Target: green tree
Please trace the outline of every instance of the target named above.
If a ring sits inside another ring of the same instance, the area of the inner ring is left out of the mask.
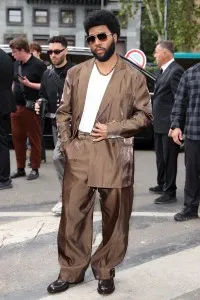
[[[169,4],[168,15],[168,38],[174,41],[178,51],[191,51],[194,47],[199,46],[200,15],[200,7],[195,0],[168,0]],[[142,28],[141,37],[141,45],[146,48],[142,49],[145,51],[150,42],[150,38],[158,40],[164,39],[164,0],[120,0],[121,3],[120,16],[127,15],[130,17],[134,17],[137,11],[142,7],[144,11],[142,14],[141,30]]]
[[[169,0],[169,20],[168,33],[169,39],[174,40],[176,47],[179,51],[190,51],[199,46],[200,16],[200,7],[195,3],[197,2],[193,0],[187,1],[189,0]]]

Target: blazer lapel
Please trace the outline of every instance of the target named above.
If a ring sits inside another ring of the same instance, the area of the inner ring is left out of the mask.
[[[155,87],[154,94],[155,95],[157,91],[158,89],[159,91],[160,84],[159,86],[160,82],[167,80],[166,79],[166,77],[170,70],[171,70],[175,63],[175,61],[173,61],[160,76],[158,76]]]
[[[107,87],[104,95],[99,108],[97,115],[96,120],[99,118],[106,108],[113,97],[113,94],[116,93],[117,95],[117,87],[119,87],[120,83],[121,79],[122,80],[125,73],[125,66],[123,60],[119,57],[118,56],[118,61],[116,66],[109,83]]]

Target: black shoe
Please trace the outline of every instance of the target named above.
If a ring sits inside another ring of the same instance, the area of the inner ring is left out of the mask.
[[[31,170],[30,174],[28,175],[26,179],[29,180],[33,180],[38,178],[39,176],[39,172],[35,170]]]
[[[0,190],[12,188],[13,186],[11,180],[10,179],[5,182],[0,182]]]
[[[198,218],[198,207],[197,210],[192,210],[187,207],[186,207],[179,213],[178,213],[174,216],[174,220],[177,221],[186,221],[191,219],[195,219]]]
[[[154,187],[150,187],[149,190],[149,191],[153,192],[157,194],[163,194],[163,187],[158,185]]]
[[[154,203],[157,204],[169,204],[177,201],[176,195],[172,195],[164,194],[159,197],[155,199]]]
[[[10,178],[11,176],[11,179],[16,179],[14,178],[22,177],[26,176],[26,174],[23,168],[21,171],[21,169],[17,169],[11,174]]]
[[[98,285],[98,286],[97,290],[99,294],[103,295],[107,295],[113,293],[115,289],[114,280],[112,277],[111,279],[103,280],[99,280]]]
[[[75,283],[71,283],[67,281],[64,281],[60,279],[58,279],[52,283],[47,287],[47,291],[52,294],[54,293],[58,293],[66,291],[68,289],[70,285],[78,284],[84,281],[82,280],[80,281]]]

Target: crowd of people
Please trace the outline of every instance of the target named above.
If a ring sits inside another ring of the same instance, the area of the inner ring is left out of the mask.
[[[58,202],[51,210],[55,213],[61,215],[58,237],[58,255],[60,267],[59,277],[46,288],[50,294],[66,291],[71,284],[77,284],[83,281],[86,269],[90,263],[94,276],[98,281],[97,293],[105,295],[113,293],[115,289],[114,279],[115,275],[115,268],[124,258],[128,243],[129,221],[132,212],[134,171],[133,140],[135,133],[153,123],[157,171],[157,185],[149,188],[150,192],[161,195],[155,199],[155,204],[167,204],[177,201],[176,192],[177,159],[180,145],[185,133],[185,161],[186,171],[184,209],[173,217],[177,221],[184,221],[198,217],[200,194],[199,178],[200,172],[200,125],[199,82],[200,64],[196,65],[184,72],[183,68],[174,61],[174,46],[172,41],[161,41],[157,43],[154,54],[160,73],[156,81],[154,95],[151,102],[145,78],[141,73],[133,68],[116,53],[116,44],[120,35],[120,25],[112,11],[96,11],[87,17],[84,24],[88,44],[94,57],[89,60],[75,66],[67,60],[67,39],[62,36],[55,36],[49,39],[49,54],[52,65],[48,66],[41,60],[41,46],[34,42],[30,44],[25,38],[17,37],[9,43],[15,62],[0,48],[0,72],[0,190],[12,188],[12,180],[25,176],[28,181],[38,179],[41,161],[46,160],[44,144],[42,140],[43,116],[51,119],[54,146],[53,159],[61,187]],[[92,219],[94,207],[94,194],[97,190],[100,195],[100,203],[102,215],[102,233],[103,239],[96,252],[92,255]],[[12,136],[16,157],[17,169],[10,174],[10,161],[5,122],[10,113]],[[30,172],[26,177],[26,162],[27,146],[30,150]]]

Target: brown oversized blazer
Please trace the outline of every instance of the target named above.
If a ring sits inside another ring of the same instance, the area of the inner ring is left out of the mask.
[[[88,178],[87,186],[103,188],[120,188],[130,186],[133,182],[134,176],[133,137],[141,128],[147,127],[152,120],[151,102],[144,75],[132,68],[129,64],[119,57],[114,71],[104,95],[95,120],[107,125],[109,138],[99,142],[93,142],[88,149],[89,153],[89,161],[87,166]],[[73,141],[77,135],[80,122],[83,112],[87,89],[89,80],[95,59],[91,59],[70,69],[68,72],[63,92],[63,103],[59,108],[56,115],[59,134],[60,139],[62,143],[66,142],[66,155],[70,159],[74,154],[77,162],[78,156],[77,152],[81,144],[77,148],[77,139],[75,144]],[[96,84],[96,91],[98,94],[98,81]]]

